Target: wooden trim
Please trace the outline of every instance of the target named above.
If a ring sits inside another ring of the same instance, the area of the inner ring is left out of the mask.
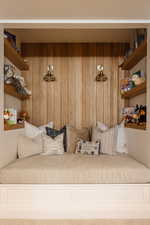
[[[142,130],[146,130],[146,123],[145,123],[141,125],[133,123],[129,123],[124,125],[126,126],[124,127],[129,128],[138,129]]]
[[[147,40],[146,40],[136,49],[135,50],[128,58],[129,59],[127,59],[119,66],[124,70],[129,70],[133,67],[143,58],[147,56]]]
[[[15,88],[16,87],[14,87],[10,84],[4,84],[4,92],[8,94],[9,95],[13,96],[21,100],[25,100],[30,98],[30,96],[24,96],[18,93],[17,92]]]
[[[10,42],[6,39],[4,39],[4,56],[8,58],[18,69],[23,70],[29,70],[29,66],[24,62],[24,60],[18,52],[12,47]]]
[[[129,91],[128,91],[123,94],[122,93],[122,98],[128,98],[126,99],[134,97],[143,93],[146,93],[146,82],[145,82],[139,85],[134,88],[133,88]]]
[[[23,129],[24,128],[24,124],[16,124],[12,125],[4,124],[4,130],[8,130],[6,131],[10,130]]]
[[[71,184],[45,185],[41,185],[35,184],[31,185],[27,184],[23,185],[15,184],[10,184],[6,185],[0,184],[0,218],[6,218],[14,219],[12,218],[37,219],[66,219],[76,219],[105,218],[109,219],[114,218],[132,219],[143,218],[150,218],[150,184],[83,184],[75,185]]]

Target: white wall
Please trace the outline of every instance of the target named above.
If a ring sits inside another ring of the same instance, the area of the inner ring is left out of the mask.
[[[14,0],[13,3],[10,3],[10,0],[1,0],[0,14],[0,18],[8,19],[58,19],[56,18],[63,19],[67,18],[74,19],[72,18],[83,19],[99,19],[97,18],[106,19],[150,19],[150,15],[149,11],[150,7],[150,1],[148,0],[107,0],[103,1],[97,0],[77,0],[73,1],[69,0],[62,0],[64,1],[57,0],[53,1],[47,0],[38,1],[40,0],[25,0],[27,1]]]

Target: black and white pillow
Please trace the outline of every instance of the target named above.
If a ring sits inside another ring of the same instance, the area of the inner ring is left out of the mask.
[[[49,136],[54,139],[56,137],[61,134],[63,134],[63,139],[64,149],[66,153],[67,151],[67,143],[66,130],[66,126],[65,126],[59,130],[54,129],[49,127],[46,127],[46,134]]]
[[[90,155],[99,155],[100,153],[100,143],[99,141],[95,142],[91,142],[82,140],[79,140],[77,143],[76,149],[76,153],[78,153]]]

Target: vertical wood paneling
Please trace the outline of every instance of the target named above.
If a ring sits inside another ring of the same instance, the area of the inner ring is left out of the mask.
[[[104,44],[104,72],[107,76],[108,80],[102,84],[104,84],[104,101],[103,105],[104,115],[104,123],[107,124],[111,125],[111,113],[112,113],[110,109],[111,105],[110,102],[111,104],[111,96],[112,98],[110,90],[112,86],[112,82],[111,82],[113,74],[111,73],[113,72],[112,69],[112,56],[111,58],[112,53],[111,44]]]
[[[96,120],[99,121],[104,122],[104,108],[102,107],[104,104],[104,83],[102,82],[96,82],[95,80],[96,84]],[[97,49],[96,56],[96,66],[99,65],[104,65],[104,45],[102,44],[97,44],[96,51]],[[97,74],[98,74],[97,70],[96,73]]]
[[[120,112],[125,102],[121,98],[119,91],[120,79],[124,78],[124,72],[117,68],[122,58],[124,50],[124,44],[108,44],[103,43],[73,44],[69,43],[59,44],[48,44],[23,44],[23,53],[25,57],[29,62],[30,70],[26,72],[25,76],[29,87],[32,91],[32,98],[23,103],[23,109],[28,111],[33,124],[38,125],[44,124],[49,121],[53,121],[56,128],[59,128],[66,124],[72,125],[78,128],[83,127],[88,127],[96,124],[97,119],[111,126],[117,123],[120,118]],[[43,79],[44,73],[46,73],[48,64],[54,64],[54,73],[56,77],[56,81],[54,82],[46,83]],[[100,64],[104,65],[104,72],[109,79],[105,82],[96,82],[95,79],[97,72],[96,66]]]
[[[38,76],[39,74],[39,79],[40,85],[39,83],[40,100],[40,109],[39,114],[40,118],[39,119],[39,125],[46,124],[48,120],[47,116],[48,117],[47,109],[48,107],[48,83],[43,80],[43,76],[46,71],[48,62],[47,58],[48,60],[47,54],[48,56],[48,50],[47,45],[44,44],[39,46],[40,50],[40,65],[39,69],[40,73],[36,75]]]
[[[82,113],[83,119],[83,127],[88,127],[94,125],[96,122],[96,84],[95,80],[96,70],[96,44],[84,44],[83,46],[83,50],[82,71],[83,81],[82,85],[83,91],[83,115]]]

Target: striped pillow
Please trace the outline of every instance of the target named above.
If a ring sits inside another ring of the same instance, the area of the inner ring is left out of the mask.
[[[115,127],[111,128],[108,130],[104,132],[100,132],[102,131],[98,128],[97,127],[93,128],[92,133],[92,142],[100,141],[101,142],[101,146],[100,153],[105,154],[111,155],[115,155],[117,150],[117,138],[118,130],[116,125]]]
[[[64,134],[63,133],[59,135],[54,138],[54,139],[46,135],[43,138],[43,150],[44,152],[40,154],[43,155],[60,155],[64,154],[63,138]]]

